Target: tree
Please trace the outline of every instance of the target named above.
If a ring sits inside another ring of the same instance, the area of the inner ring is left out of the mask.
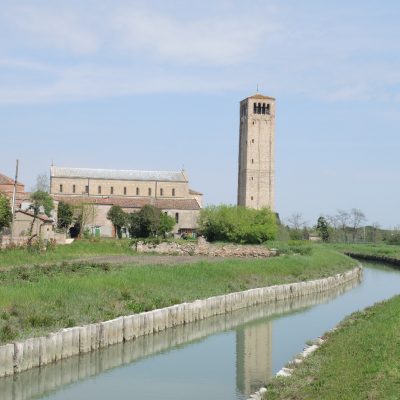
[[[67,230],[69,228],[73,221],[73,214],[74,214],[72,206],[66,203],[62,202],[61,201],[58,205],[57,222],[57,227],[61,229]]]
[[[319,235],[324,242],[328,242],[329,240],[329,228],[328,224],[326,220],[323,216],[320,216],[318,219],[316,228],[319,234]]]
[[[350,219],[350,217],[349,213],[343,210],[338,210],[336,215],[335,217],[339,227],[342,230],[343,234],[344,241],[347,242],[347,230]]]
[[[47,194],[50,190],[49,178],[47,174],[45,173],[41,173],[43,174],[39,174],[36,179],[36,184],[33,189],[33,191],[47,192]]]
[[[0,234],[3,229],[9,227],[12,221],[12,215],[9,198],[1,193],[0,194]]]
[[[175,220],[171,217],[165,214],[159,209],[150,205],[146,205],[138,212],[131,213],[127,215],[127,222],[129,233],[131,237],[145,237],[162,235],[165,236],[169,232],[170,232],[175,224]]]
[[[199,218],[199,232],[203,235],[210,241],[225,241],[239,243],[250,243],[248,244],[262,243],[276,237],[277,231],[276,216],[272,211],[266,208],[258,210],[243,207],[239,207],[227,205],[221,205],[219,206],[210,206],[202,209]]]
[[[75,231],[74,235],[81,237],[84,230],[89,225],[94,225],[96,220],[97,213],[97,209],[94,204],[90,203],[81,202],[74,207],[75,221],[76,221],[74,227]]]
[[[353,242],[355,242],[356,234],[358,229],[361,225],[361,224],[367,220],[365,214],[360,210],[356,208],[353,208],[350,213],[349,216],[352,232],[352,238]]]
[[[295,240],[300,240],[304,238],[304,232],[303,232],[306,225],[306,222],[304,221],[301,213],[293,213],[288,219],[289,229],[290,227],[289,234],[290,239]]]
[[[113,224],[117,234],[117,237],[120,238],[122,237],[122,229],[125,225],[127,220],[127,216],[120,206],[114,205],[108,210],[107,217],[112,223]]]
[[[160,218],[159,234],[165,237],[167,233],[171,232],[176,223],[174,218],[165,213],[161,213]]]
[[[32,202],[29,208],[33,213],[33,217],[29,232],[30,236],[32,233],[33,227],[36,220],[39,214],[43,212],[45,214],[49,217],[51,216],[51,213],[54,208],[54,203],[52,198],[47,192],[41,191],[37,191],[31,194],[31,200]]]

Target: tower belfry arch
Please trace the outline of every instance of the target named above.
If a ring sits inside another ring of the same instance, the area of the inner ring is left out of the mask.
[[[258,93],[245,99],[240,102],[239,144],[238,173],[238,190],[237,205],[258,209],[266,207],[274,210],[275,206],[275,98],[266,96]]]

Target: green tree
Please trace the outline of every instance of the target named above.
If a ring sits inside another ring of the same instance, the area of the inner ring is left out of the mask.
[[[57,228],[67,230],[71,225],[73,221],[73,216],[74,214],[72,206],[66,203],[62,202],[61,201],[58,205],[57,220]]]
[[[125,225],[127,220],[127,214],[123,211],[121,207],[116,205],[113,205],[109,210],[107,214],[107,217],[112,223],[113,224],[117,234],[117,237],[120,238],[122,237],[122,229]]]
[[[276,215],[271,210],[266,208],[258,210],[248,208],[224,205],[218,206],[210,206],[202,209],[199,218],[199,232],[203,235],[210,241],[225,241],[239,243],[251,243],[249,244],[262,243],[276,237],[277,231]]]
[[[176,223],[174,218],[165,213],[161,213],[160,218],[159,234],[165,237],[167,233],[171,232]]]
[[[47,192],[41,191],[37,191],[31,194],[31,199],[32,203],[28,208],[33,211],[34,217],[32,221],[29,233],[31,235],[35,221],[38,216],[42,211],[49,217],[51,216],[51,212],[54,208],[54,203],[52,198]]]
[[[146,205],[138,212],[128,214],[127,219],[128,230],[131,237],[147,237],[151,236],[153,237],[161,235],[164,236],[169,232],[170,232],[175,224],[175,220],[171,217],[165,214],[159,209],[150,205]]]
[[[12,219],[12,215],[10,203],[9,198],[1,193],[0,194],[0,233],[5,228],[9,227],[11,223]]]
[[[330,235],[329,230],[329,226],[326,220],[323,216],[320,216],[318,219],[316,228],[318,232],[319,235],[324,242],[328,242],[329,240]]]

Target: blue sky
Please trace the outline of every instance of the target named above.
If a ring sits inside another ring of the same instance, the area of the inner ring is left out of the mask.
[[[284,219],[299,211],[311,225],[320,214],[333,214],[338,209],[361,208],[371,224],[376,221],[387,227],[399,225],[398,200],[400,196],[398,151],[400,119],[400,3],[396,1],[346,0],[288,0],[284,2],[271,0],[135,1],[112,0],[24,1],[0,1],[0,171],[12,176],[16,157],[20,159],[20,179],[31,188],[38,174],[48,171],[51,163],[62,166],[139,169],[187,169],[193,189],[203,191],[208,204],[236,202],[238,135],[238,102],[254,92],[258,83],[261,92],[277,98],[276,165],[277,210]]]

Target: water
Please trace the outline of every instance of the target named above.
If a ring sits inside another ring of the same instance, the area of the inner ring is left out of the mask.
[[[302,350],[306,341],[315,338],[333,327],[348,314],[400,293],[400,272],[390,268],[372,264],[364,263],[364,274],[361,283],[355,282],[344,288],[315,296],[304,297],[299,300],[259,306],[168,330],[159,334],[151,335],[82,356],[74,357],[46,367],[25,372],[16,377],[0,379],[0,398],[5,400],[30,399],[65,400],[76,399],[117,400],[133,399],[148,400],[152,399],[231,400],[242,400],[266,382],[288,361]]]

